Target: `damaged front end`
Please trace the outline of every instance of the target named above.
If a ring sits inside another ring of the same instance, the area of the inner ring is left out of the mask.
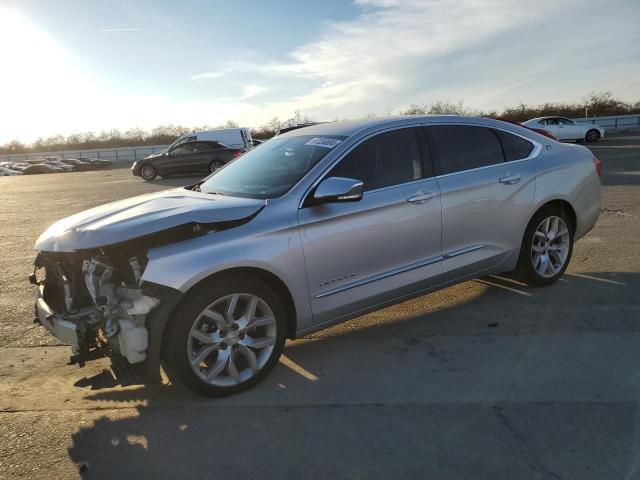
[[[107,355],[118,355],[131,364],[139,364],[147,359],[148,339],[147,316],[162,300],[144,293],[139,282],[144,265],[136,255],[125,259],[106,255],[101,251],[95,252],[61,253],[39,252],[35,262],[35,269],[30,281],[38,286],[36,294],[36,320],[62,341],[71,345],[75,355],[73,359],[82,366],[86,360]]]
[[[194,187],[164,191],[121,200],[82,212],[54,223],[36,241],[35,248],[38,252],[30,281],[37,286],[36,299],[36,321],[63,342],[71,345],[74,355],[72,360],[82,366],[87,360],[107,356],[121,360],[121,364],[137,366],[152,381],[159,381],[162,336],[170,314],[184,294],[168,286],[145,281],[144,274],[151,250],[186,241],[185,248],[190,240],[244,224],[256,216],[265,205],[265,201],[199,193]]]

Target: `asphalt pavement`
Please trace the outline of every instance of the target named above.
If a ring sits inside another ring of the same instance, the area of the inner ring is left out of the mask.
[[[130,175],[128,169],[0,178],[0,478],[254,478],[314,478],[547,479],[640,479],[640,134],[628,134],[588,145],[603,164],[604,205],[596,227],[576,244],[568,273],[552,287],[532,289],[503,276],[490,276],[456,285],[287,343],[282,361],[260,386],[242,394],[218,400],[203,399],[174,384],[106,388],[82,387],[82,379],[97,375],[110,364],[105,358],[83,368],[66,364],[70,352],[33,323],[33,290],[26,280],[35,254],[31,248],[39,233],[56,220],[85,209],[125,197],[189,183],[193,178],[169,178],[147,183]]]

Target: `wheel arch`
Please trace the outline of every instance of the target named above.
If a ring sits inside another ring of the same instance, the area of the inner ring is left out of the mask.
[[[542,210],[546,208],[553,207],[559,208],[566,213],[571,223],[572,233],[575,233],[577,226],[577,216],[574,208],[569,201],[565,199],[557,198],[553,199],[547,200],[543,203],[534,211],[532,213],[527,224]]]
[[[273,288],[282,300],[285,309],[287,326],[286,338],[294,338],[297,330],[297,313],[292,294],[282,279],[272,272],[258,267],[233,267],[217,271],[201,279],[196,283],[191,286],[185,295],[190,291],[202,285],[202,284],[227,275],[240,274],[250,275],[259,278]]]

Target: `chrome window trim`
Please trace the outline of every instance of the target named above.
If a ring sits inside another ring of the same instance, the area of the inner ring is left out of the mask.
[[[422,178],[399,184],[392,185],[371,190],[362,193],[364,197],[368,194],[376,193],[384,191],[402,187],[423,182],[427,180],[433,179],[435,177],[425,177],[427,178]]]
[[[349,154],[354,149],[362,143],[376,135],[406,128],[427,127],[437,125],[462,125],[489,128],[499,130],[519,137],[533,144],[534,148],[528,156],[524,158],[504,162],[440,175],[435,175],[414,180],[402,184],[398,184],[364,192],[363,196],[368,193],[382,191],[388,189],[399,187],[433,178],[437,179],[468,172],[494,167],[501,165],[517,163],[537,158],[542,150],[542,145],[537,141],[515,132],[506,129],[499,126],[488,125],[480,123],[476,123],[455,121],[441,121],[425,122],[422,118],[414,122],[399,126],[397,125],[384,128],[371,132],[352,145],[325,169],[303,194],[298,204],[298,209],[302,209],[303,205],[309,194],[326,176],[332,168]]]
[[[537,158],[542,150],[542,144],[534,140],[519,134],[500,127],[464,122],[432,122],[421,124],[425,127],[431,126],[452,125],[470,126],[481,127],[499,130],[519,137],[533,144],[534,147],[528,156],[521,159],[512,160],[494,164],[448,173],[446,174],[436,175],[435,178],[445,178],[449,176],[481,170],[503,165],[518,163]]]
[[[478,250],[485,247],[485,245],[473,245],[465,247],[440,255],[432,257],[410,264],[378,274],[370,276],[360,280],[355,281],[345,285],[328,290],[314,296],[314,298],[319,299],[357,287],[361,286],[386,278],[402,273],[433,264],[451,258]]]

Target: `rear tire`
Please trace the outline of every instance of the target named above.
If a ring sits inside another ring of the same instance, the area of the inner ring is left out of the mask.
[[[601,135],[600,136],[600,132],[596,129],[591,129],[586,133],[585,138],[588,142],[595,142],[599,140]]]
[[[516,276],[519,279],[533,286],[547,286],[557,281],[564,273],[571,259],[573,244],[574,227],[569,216],[561,207],[549,206],[541,210],[532,218],[525,231],[521,247]]]
[[[257,278],[242,274],[230,274],[213,278],[205,282],[186,295],[183,302],[178,306],[166,332],[165,355],[168,365],[167,373],[172,381],[179,381],[193,392],[210,397],[223,397],[244,391],[256,385],[273,369],[281,354],[286,340],[286,312],[280,297],[269,285]]]
[[[140,175],[144,180],[149,181],[154,180],[157,176],[157,172],[156,168],[152,165],[148,164],[149,165],[143,165],[140,169]]]
[[[209,166],[209,169],[210,173],[213,173],[224,166],[224,163],[220,160],[213,160]]]

